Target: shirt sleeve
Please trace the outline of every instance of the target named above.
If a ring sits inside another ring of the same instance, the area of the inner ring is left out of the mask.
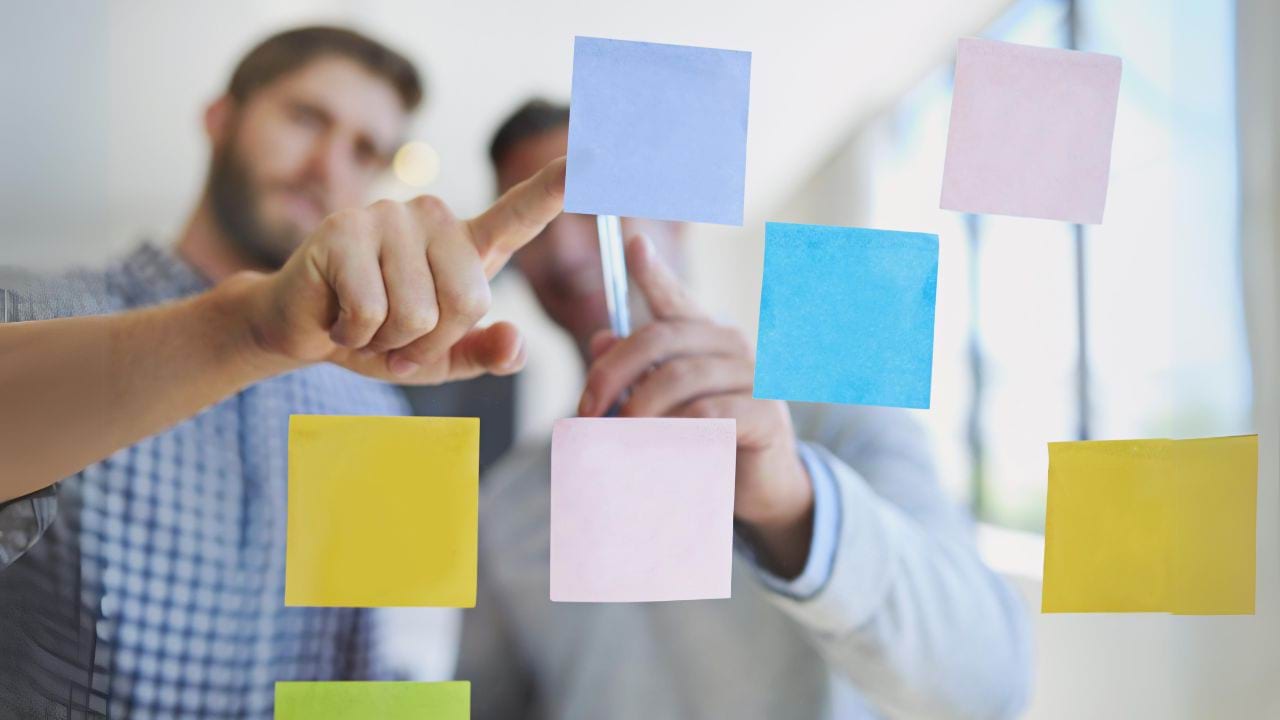
[[[760,572],[772,601],[804,628],[833,671],[844,675],[884,714],[895,717],[996,718],[1016,716],[1029,695],[1031,658],[1028,623],[1022,603],[1010,587],[981,561],[966,523],[943,492],[929,461],[927,445],[911,428],[886,415],[881,422],[849,432],[831,432],[800,451],[816,491],[814,533],[807,565],[799,577],[789,583]]]
[[[56,516],[57,510],[57,486],[50,486],[28,495],[0,504],[0,571],[15,561],[37,542]]]

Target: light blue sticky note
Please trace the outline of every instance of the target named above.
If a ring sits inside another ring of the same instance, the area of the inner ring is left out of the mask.
[[[922,408],[929,408],[930,398],[938,255],[938,236],[922,233],[767,222],[754,394],[758,398]]]
[[[740,225],[743,213],[751,54],[747,52],[584,37],[575,38],[565,200],[566,212]]]

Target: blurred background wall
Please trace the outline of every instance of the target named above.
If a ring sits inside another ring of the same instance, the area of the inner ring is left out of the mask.
[[[693,229],[691,277],[696,294],[713,312],[754,335],[765,219],[928,231],[942,237],[932,410],[916,414],[931,431],[948,488],[979,517],[983,553],[1022,588],[1037,622],[1037,687],[1031,717],[1280,717],[1280,569],[1277,474],[1277,245],[1279,61],[1272,40],[1280,19],[1271,0],[988,0],[808,1],[493,2],[306,0],[171,3],[156,0],[5,2],[0,38],[0,263],[51,269],[103,262],[144,238],[166,244],[190,208],[203,181],[207,152],[199,117],[243,52],[264,35],[303,22],[355,25],[399,47],[424,69],[429,92],[409,138],[427,145],[413,184],[389,173],[376,194],[401,198],[427,191],[445,198],[461,215],[479,212],[494,194],[485,149],[495,125],[530,94],[568,100],[573,35],[594,35],[752,50],[753,54],[746,222],[742,228],[700,226]],[[1048,441],[1088,438],[1220,435],[1261,431],[1258,616],[1235,618],[1038,615]],[[1105,224],[1086,228],[1044,221],[961,215],[937,210],[955,39],[967,35],[1117,54],[1125,62]],[[529,336],[530,366],[514,383],[483,384],[464,393],[428,393],[425,402],[465,408],[515,405],[499,443],[535,440],[575,406],[581,371],[571,346],[546,322],[520,278],[505,272],[496,285],[493,317],[516,320]],[[448,676],[452,659],[422,652],[422,634],[456,632],[451,612],[397,611],[386,616],[397,654],[412,674],[426,679]]]

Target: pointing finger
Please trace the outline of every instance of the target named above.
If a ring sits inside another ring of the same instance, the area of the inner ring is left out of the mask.
[[[627,243],[627,260],[629,272],[639,287],[656,319],[698,319],[706,316],[683,287],[674,273],[658,256],[651,240],[642,235],[630,238]]]
[[[565,161],[563,157],[551,162],[536,174],[508,190],[497,202],[482,214],[467,222],[467,227],[485,266],[486,273],[490,278],[505,264],[512,254],[539,234],[563,209],[565,174]]]

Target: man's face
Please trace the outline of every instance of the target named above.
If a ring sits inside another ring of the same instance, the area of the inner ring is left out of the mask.
[[[214,146],[208,191],[215,218],[238,253],[255,266],[277,269],[324,217],[337,210],[362,205],[376,176],[385,168],[403,130],[407,115],[393,86],[355,62],[338,56],[316,59],[252,92],[242,104],[228,99],[223,120],[210,128]]]
[[[595,216],[563,212],[539,236],[515,254],[513,262],[529,283],[545,312],[559,325],[571,334],[582,350],[586,348],[593,333],[609,326]],[[520,141],[507,154],[497,171],[499,190],[503,192],[536,172],[549,162],[566,154],[568,131],[567,127],[552,130]],[[626,218],[622,222],[625,237],[644,232],[653,241],[660,255],[676,265],[680,223]]]

